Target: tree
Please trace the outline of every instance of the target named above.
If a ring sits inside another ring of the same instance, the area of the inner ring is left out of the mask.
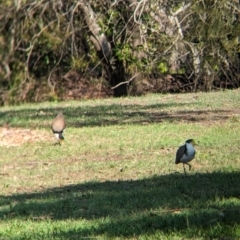
[[[91,7],[90,3],[84,0],[80,0],[78,3],[80,8],[83,12],[85,21],[89,30],[90,39],[94,46],[97,53],[97,55],[102,63],[105,73],[105,77],[109,82],[111,86],[114,86],[124,81],[125,81],[125,73],[123,61],[115,56],[112,49],[116,47],[114,41],[109,42],[105,34],[100,26],[97,22],[96,15]],[[120,85],[114,88],[114,94],[116,97],[123,96],[127,95],[127,90],[125,85]]]
[[[188,3],[184,1],[141,0],[137,1],[129,0],[124,1],[118,0],[113,1],[107,0],[58,0],[54,1],[42,0],[26,0],[22,1],[5,1],[0,4],[0,52],[0,81],[2,102],[11,103],[22,101],[37,101],[48,92],[64,92],[65,88],[60,85],[73,70],[86,79],[91,79],[93,74],[97,82],[105,79],[116,96],[123,96],[129,93],[136,94],[142,93],[141,86],[146,84],[152,92],[170,91],[168,85],[175,86],[174,91],[186,91],[209,90],[216,87],[236,87],[240,86],[239,75],[239,44],[240,28],[239,19],[240,5],[238,1],[226,0],[192,1]]]

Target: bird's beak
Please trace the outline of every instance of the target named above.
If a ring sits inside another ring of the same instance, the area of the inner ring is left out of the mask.
[[[193,139],[192,144],[193,146],[197,146],[197,144]]]

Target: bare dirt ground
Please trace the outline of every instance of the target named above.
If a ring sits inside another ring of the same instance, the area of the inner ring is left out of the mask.
[[[46,134],[46,131],[43,131],[30,129],[7,127],[0,127],[0,146],[8,147],[17,146],[21,145],[21,144],[34,142],[49,141],[55,139],[50,134]]]

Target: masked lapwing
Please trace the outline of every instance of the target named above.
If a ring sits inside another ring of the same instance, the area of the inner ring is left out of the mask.
[[[65,119],[62,113],[59,113],[53,120],[51,125],[52,131],[57,139],[58,140],[58,144],[61,145],[61,143],[64,139],[63,134],[63,132],[66,126]]]
[[[175,165],[176,164],[183,163],[184,172],[186,176],[186,172],[185,165],[186,163],[189,167],[189,172],[191,169],[191,165],[188,163],[194,159],[196,151],[194,147],[195,145],[195,141],[192,139],[187,139],[184,145],[180,146],[176,153]]]

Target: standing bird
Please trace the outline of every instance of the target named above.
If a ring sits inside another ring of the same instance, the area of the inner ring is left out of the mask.
[[[194,159],[195,155],[196,152],[194,147],[195,143],[196,142],[192,139],[187,139],[184,145],[180,146],[176,153],[175,165],[176,164],[183,163],[183,165],[185,176],[186,176],[185,164],[187,164],[189,167],[189,171],[191,170],[191,166],[188,162],[192,161]]]
[[[51,128],[55,136],[58,140],[58,144],[61,145],[61,141],[65,140],[64,139],[63,134],[63,132],[66,126],[65,119],[62,113],[60,113],[53,119],[52,123]]]

